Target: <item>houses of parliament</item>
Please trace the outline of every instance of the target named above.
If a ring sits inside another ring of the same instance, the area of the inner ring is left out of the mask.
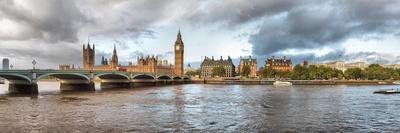
[[[115,45],[111,59],[109,60],[103,56],[101,60],[101,64],[96,66],[95,59],[95,47],[93,43],[92,48],[88,42],[86,48],[83,44],[83,69],[88,70],[116,70],[132,72],[140,72],[159,73],[172,74],[170,75],[183,76],[184,74],[184,69],[183,65],[184,61],[184,45],[180,31],[178,31],[177,38],[174,47],[174,51],[175,61],[174,65],[168,65],[167,61],[162,61],[157,58],[159,57],[153,56],[142,56],[137,58],[137,65],[129,64],[124,66],[118,63],[118,58],[117,51]]]

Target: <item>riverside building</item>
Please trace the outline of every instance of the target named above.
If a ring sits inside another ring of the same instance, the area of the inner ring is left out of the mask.
[[[264,67],[267,69],[268,68],[272,68],[273,70],[282,71],[292,71],[292,62],[291,60],[286,58],[286,56],[282,57],[284,58],[278,59],[280,58],[275,58],[273,55],[270,59],[269,57],[265,62],[265,63]]]
[[[237,72],[240,76],[241,75],[241,71],[242,73],[244,67],[247,66],[250,68],[250,72],[249,75],[246,76],[251,77],[257,77],[257,63],[256,58],[252,58],[250,55],[248,58],[244,58],[240,57],[240,60]]]
[[[83,46],[83,69],[88,70],[115,70],[133,72],[142,72],[163,73],[167,73],[173,75],[180,76],[184,76],[183,72],[184,65],[183,67],[184,59],[184,45],[180,31],[179,30],[177,37],[174,47],[175,61],[175,65],[171,65],[165,64],[169,61],[163,60],[159,60],[158,56],[146,56],[138,57],[137,60],[138,64],[134,66],[131,62],[127,65],[123,65],[119,64],[117,49],[115,45],[114,46],[113,53],[111,59],[107,59],[104,55],[101,60],[101,65],[95,65],[95,47],[93,43],[92,48],[88,42],[87,47]]]
[[[233,63],[231,58],[228,55],[228,59],[224,60],[221,55],[221,57],[219,60],[215,60],[213,56],[212,57],[212,58],[205,57],[201,64],[201,76],[205,78],[211,78],[213,73],[212,72],[214,68],[221,66],[223,66],[225,70],[225,76],[223,77],[234,77],[235,75],[235,67]]]

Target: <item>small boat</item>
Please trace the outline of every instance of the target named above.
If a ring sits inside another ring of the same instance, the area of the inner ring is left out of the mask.
[[[400,85],[400,81],[394,81],[391,83],[398,85]]]
[[[381,81],[383,82],[378,82],[378,84],[383,85],[387,84],[388,83]]]
[[[387,90],[380,90],[372,92],[375,94],[393,94],[400,93],[400,90],[396,89],[389,89]]]
[[[272,84],[275,86],[292,86],[292,83],[287,81],[276,81]]]

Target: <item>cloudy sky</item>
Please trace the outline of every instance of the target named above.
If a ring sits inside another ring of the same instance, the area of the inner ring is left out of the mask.
[[[200,0],[67,0],[0,0],[0,57],[8,57],[15,68],[30,68],[32,59],[37,60],[39,68],[57,68],[59,64],[74,64],[81,67],[82,53],[82,44],[87,44],[88,40],[96,45],[96,54],[98,59],[102,56],[111,57],[112,47],[116,44],[120,59],[124,63],[131,61],[135,62],[136,56],[154,54],[173,61],[173,45],[178,30],[180,27],[185,44],[185,63],[192,62],[196,64],[205,56],[230,56],[234,58],[251,55],[258,58],[260,66],[268,56],[288,56],[295,62],[306,60],[313,62],[321,62],[334,60],[355,61],[367,61],[371,63],[400,63],[400,0],[394,0]]]

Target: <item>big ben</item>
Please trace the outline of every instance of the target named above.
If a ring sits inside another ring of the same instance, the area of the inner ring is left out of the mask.
[[[181,37],[180,29],[177,36],[177,39],[175,43],[174,49],[175,57],[175,69],[174,71],[175,75],[182,77],[184,75],[183,71],[184,73],[183,63],[184,65],[184,44],[182,40],[182,35]]]

